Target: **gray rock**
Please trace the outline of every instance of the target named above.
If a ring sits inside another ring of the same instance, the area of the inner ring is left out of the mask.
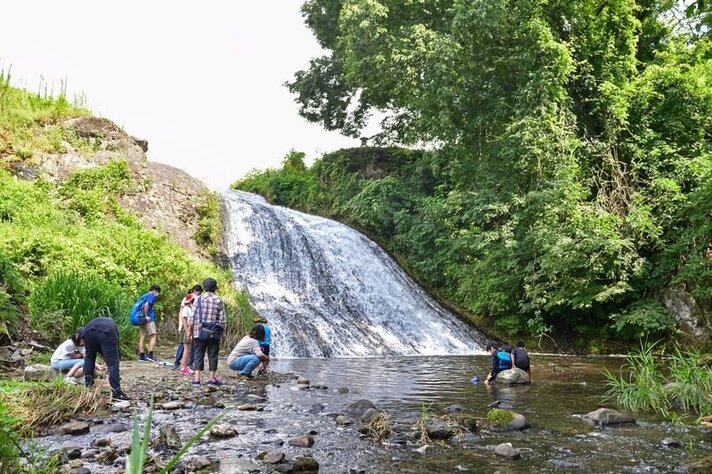
[[[160,427],[159,431],[159,435],[156,442],[156,447],[160,448],[164,448],[170,450],[179,450],[182,446],[182,442],[180,436],[175,427],[171,424],[165,424]]]
[[[297,384],[304,385],[308,385],[310,384],[310,380],[305,378],[306,377],[299,376],[297,379]]]
[[[495,448],[494,453],[499,456],[512,460],[518,460],[521,456],[519,450],[515,448],[509,443],[502,443]]]
[[[427,434],[430,439],[437,440],[443,440],[448,439],[454,435],[454,431],[452,427],[446,422],[442,420],[432,419],[428,419],[426,422],[426,426]]]
[[[268,451],[263,457],[262,461],[267,464],[277,464],[283,461],[285,457],[285,453],[281,451],[276,450],[272,451]]]
[[[319,472],[319,465],[318,461],[314,458],[310,456],[301,456],[303,457],[296,458],[294,462],[294,472]]]
[[[61,460],[66,463],[71,460],[78,459],[82,457],[82,452],[81,448],[74,446],[68,446],[52,451],[51,455],[58,455]]]
[[[325,407],[326,406],[321,403],[316,403],[312,404],[309,410],[310,414],[317,414],[323,411]]]
[[[216,438],[228,438],[236,436],[238,432],[236,428],[229,424],[223,423],[213,426],[210,430],[210,435]]]
[[[136,145],[141,149],[144,153],[148,151],[148,141],[145,139],[135,137],[131,137]]]
[[[131,405],[131,401],[116,401],[112,403],[111,410],[114,412],[124,412],[130,410]]]
[[[100,448],[109,446],[113,443],[111,438],[107,436],[107,437],[98,438],[92,441],[90,445],[91,447],[96,448]]]
[[[447,407],[446,412],[449,414],[458,414],[464,411],[465,411],[465,407],[459,404],[454,404]]]
[[[275,466],[274,465],[274,469],[278,472],[283,473],[293,473],[294,471],[294,464],[290,463],[282,463]]]
[[[335,390],[336,392],[340,394],[344,394],[349,393],[349,389],[346,387],[337,387]]]
[[[118,456],[115,449],[111,447],[107,447],[97,455],[96,459],[97,463],[106,465],[110,465],[116,460]]]
[[[635,423],[635,419],[618,411],[606,408],[600,408],[583,416],[583,419],[601,426],[626,424],[629,423]]]
[[[498,373],[495,380],[499,384],[506,384],[510,385],[525,384],[529,384],[530,380],[529,375],[524,371],[520,369],[515,367]]]
[[[347,405],[346,410],[346,415],[352,418],[356,419],[360,419],[363,414],[369,409],[376,409],[375,405],[369,400],[361,399]]]
[[[353,424],[353,420],[343,415],[340,415],[336,417],[335,421],[337,425],[343,426],[347,426]]]
[[[189,460],[188,467],[196,471],[201,469],[205,469],[213,464],[213,462],[205,456],[197,456]]]
[[[363,413],[359,419],[362,423],[368,423],[372,421],[379,413],[375,408],[369,408]]]
[[[105,425],[105,429],[107,432],[114,433],[119,433],[124,432],[128,430],[128,425],[124,423],[118,422],[117,423],[113,423],[111,424]]]
[[[240,405],[236,408],[241,411],[254,411],[258,409],[258,406],[254,404],[250,403],[246,403],[241,405]]]
[[[89,433],[90,427],[87,422],[79,421],[73,421],[60,426],[59,431],[62,433],[72,435],[80,435],[84,434]]]
[[[88,468],[84,467],[80,467],[72,471],[72,474],[91,474],[91,472]]]
[[[313,437],[308,435],[303,436],[299,436],[288,440],[288,444],[292,446],[298,447],[302,447],[311,448],[314,444],[315,441]]]
[[[98,449],[89,449],[81,453],[81,458],[90,460],[95,458],[98,455],[99,451]]]
[[[49,365],[39,364],[33,364],[25,367],[24,372],[24,379],[27,381],[51,381],[59,374],[52,369]]]
[[[163,403],[159,406],[164,410],[176,410],[182,408],[183,406],[182,402],[178,401],[171,401],[169,402]]]
[[[681,446],[681,442],[679,440],[672,438],[668,437],[661,440],[661,445],[665,447],[672,448],[678,448]]]

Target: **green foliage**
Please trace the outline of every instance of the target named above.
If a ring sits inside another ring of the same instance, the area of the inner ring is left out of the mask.
[[[208,252],[208,254],[213,256],[217,255],[220,242],[221,219],[220,212],[220,204],[218,198],[214,193],[206,191],[197,197],[199,202],[196,207],[198,215],[198,228],[194,236],[195,241]]]
[[[511,334],[564,335],[579,340],[603,339],[616,335],[631,340],[645,334],[667,335],[673,326],[653,299],[665,285],[678,284],[687,288],[701,305],[712,308],[712,261],[710,249],[712,194],[712,64],[709,39],[672,23],[681,2],[558,0],[546,2],[501,0],[405,2],[401,0],[308,0],[303,7],[304,18],[327,54],[315,59],[288,84],[304,118],[358,137],[374,111],[384,117],[376,142],[424,147],[428,152],[366,147],[327,154],[307,169],[286,163],[283,169],[251,174],[234,187],[262,194],[272,202],[339,219],[374,236],[423,283],[438,294]],[[709,11],[707,3],[688,10],[698,23]]]
[[[61,90],[56,99],[45,91],[34,93],[12,87],[10,71],[0,71],[0,156],[10,161],[29,160],[38,152],[63,153],[68,152],[68,146],[80,150],[88,148],[88,144],[74,133],[62,127],[61,122],[70,118],[88,115],[88,111],[69,102]]]
[[[650,411],[659,413],[669,418],[674,416],[675,410],[703,415],[712,410],[712,368],[705,364],[700,353],[694,350],[683,351],[677,343],[673,344],[672,355],[667,365],[664,359],[656,358],[654,351],[657,345],[646,342],[641,342],[640,348],[629,353],[626,358],[626,363],[622,368],[627,374],[618,376],[607,371],[605,373],[609,389],[606,397],[616,400],[619,406],[631,412]]]
[[[129,322],[128,315],[134,300],[121,288],[105,281],[95,275],[84,276],[58,271],[39,281],[29,299],[29,308],[33,327],[39,330],[51,340],[56,341],[68,338],[78,326],[82,326],[95,317],[103,316],[112,318],[117,325],[119,332],[121,351],[124,355],[132,353],[135,346],[137,332]]]
[[[496,426],[501,426],[506,425],[512,422],[514,418],[514,416],[512,412],[508,410],[504,410],[496,408],[492,408],[487,414],[487,420],[491,425]]]
[[[18,448],[17,427],[22,420],[8,413],[8,409],[5,405],[0,405],[0,473],[7,473],[12,472],[16,468],[15,461],[17,460],[19,452]]]
[[[669,333],[674,330],[676,323],[673,317],[669,315],[661,304],[651,299],[637,301],[619,315],[612,315],[611,317],[614,321],[613,328],[619,336],[628,341],[632,341],[652,337],[658,337]]]

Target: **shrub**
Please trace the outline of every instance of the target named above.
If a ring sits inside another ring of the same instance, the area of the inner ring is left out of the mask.
[[[103,316],[110,317],[116,322],[120,338],[121,352],[128,355],[133,349],[137,332],[131,325],[128,317],[133,301],[121,288],[105,281],[99,277],[91,275],[80,276],[74,273],[56,272],[41,281],[32,293],[29,300],[29,306],[32,324],[34,328],[43,332],[52,342],[59,342],[72,334],[75,328],[82,326],[95,317]]]
[[[619,336],[628,341],[633,341],[645,338],[652,337],[658,338],[666,335],[675,329],[676,323],[673,317],[669,315],[661,304],[651,299],[646,299],[632,304],[621,314],[612,315],[611,318],[614,322],[612,326],[615,331]]]

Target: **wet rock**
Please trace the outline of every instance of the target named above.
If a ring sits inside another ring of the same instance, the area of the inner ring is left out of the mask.
[[[663,447],[672,448],[677,448],[681,446],[681,442],[676,439],[668,437],[661,440],[661,444]]]
[[[201,398],[196,402],[198,405],[205,406],[212,406],[216,404],[216,400],[212,395],[208,395],[206,396]]]
[[[188,464],[188,468],[196,471],[207,468],[213,464],[213,462],[205,456],[196,456],[190,460]]]
[[[465,411],[465,407],[459,404],[454,404],[447,407],[446,412],[449,414],[457,414],[461,413]]]
[[[490,428],[495,431],[518,431],[523,430],[529,427],[525,417],[522,415],[508,410],[494,409],[505,414],[510,418],[505,420],[496,420],[500,417],[495,417],[494,423],[488,413],[488,418],[490,418]]]
[[[319,465],[318,461],[314,458],[310,456],[303,456],[295,459],[294,464],[293,472],[297,473],[308,472],[319,472]]]
[[[313,437],[308,435],[303,436],[299,436],[288,440],[288,444],[292,446],[310,448],[313,446],[315,441]]]
[[[479,443],[480,439],[477,435],[468,432],[464,432],[456,436],[450,438],[450,444],[455,445],[463,445]]]
[[[312,388],[316,390],[328,390],[328,386],[326,385],[320,384],[318,385],[313,385]]]
[[[521,456],[519,450],[515,448],[509,443],[502,443],[495,448],[494,453],[499,456],[512,460],[518,460]]]
[[[100,448],[110,446],[112,443],[112,439],[109,437],[104,437],[102,438],[98,438],[92,441],[90,445],[91,447],[96,448]]]
[[[317,414],[323,411],[325,407],[325,405],[321,403],[313,403],[308,411],[312,414]]]
[[[368,423],[372,421],[379,413],[375,408],[369,408],[363,413],[359,419],[362,423]]]
[[[478,426],[478,421],[476,416],[464,414],[460,414],[453,417],[453,421],[463,428],[467,430],[472,432],[476,431]]]
[[[181,448],[182,444],[180,436],[175,427],[171,424],[165,424],[160,427],[158,437],[155,444],[158,449],[177,450]]]
[[[454,435],[454,431],[452,427],[446,422],[442,420],[432,419],[428,419],[426,422],[426,428],[427,434],[430,439],[437,440],[443,440],[448,439]]]
[[[229,424],[223,423],[213,426],[210,430],[210,436],[217,438],[229,438],[238,435],[237,429],[233,426]]]
[[[335,390],[336,392],[340,394],[344,394],[349,393],[349,391],[348,387],[337,387]]]
[[[82,452],[81,448],[72,446],[62,448],[58,449],[52,452],[53,455],[58,455],[61,461],[66,463],[71,460],[78,459],[82,457]]]
[[[435,448],[430,445],[426,444],[414,450],[417,452],[422,455],[426,455],[433,451],[435,451]]]
[[[352,424],[353,422],[351,419],[343,415],[338,415],[335,420],[337,425],[342,426],[347,426]]]
[[[255,402],[265,402],[267,399],[264,397],[259,395],[253,394],[247,394],[245,398],[250,401]]]
[[[305,378],[306,377],[299,376],[297,379],[297,384],[302,385],[308,385],[310,384],[310,380]]]
[[[49,365],[39,364],[33,364],[25,367],[24,372],[24,379],[27,381],[51,381],[55,378],[58,373],[52,369]]]
[[[121,412],[125,411],[130,410],[131,405],[130,401],[117,401],[112,403],[111,411],[116,412]]]
[[[90,460],[95,458],[98,455],[99,451],[98,449],[89,449],[81,453],[81,458]]]
[[[346,411],[346,415],[350,416],[351,418],[358,419],[369,409],[376,409],[375,405],[369,400],[361,399],[347,405]]]
[[[96,460],[99,464],[110,465],[116,460],[118,456],[115,449],[111,447],[107,447],[97,455]]]
[[[275,466],[274,465],[274,469],[278,472],[283,473],[293,473],[294,471],[294,464],[290,463],[283,463]]]
[[[606,408],[600,408],[583,416],[583,419],[601,426],[616,425],[631,423],[635,423],[635,419],[618,411]]]
[[[162,403],[160,406],[161,409],[166,410],[176,410],[182,408],[183,406],[182,402],[178,401],[169,401],[171,402]]]
[[[72,474],[91,474],[91,472],[88,468],[84,467],[81,467],[72,471]]]
[[[83,421],[73,421],[60,426],[59,431],[62,433],[72,435],[82,435],[90,432],[90,427],[88,423]]]
[[[116,422],[118,423],[114,423],[106,425],[105,428],[108,432],[115,433],[119,433],[124,432],[128,430],[128,425],[124,423]]]
[[[507,384],[509,385],[526,384],[530,383],[530,379],[528,374],[524,371],[516,367],[511,369],[505,370],[498,373],[495,380],[497,384]]]
[[[557,468],[562,469],[566,468],[569,469],[576,468],[580,468],[581,466],[579,464],[564,460],[556,459],[551,459],[547,461],[551,465]]]
[[[286,454],[281,451],[276,450],[272,451],[268,451],[261,460],[267,464],[277,464],[283,461]]]
[[[241,405],[240,405],[236,408],[241,411],[254,411],[258,409],[258,406],[254,404],[250,403],[246,403]]]

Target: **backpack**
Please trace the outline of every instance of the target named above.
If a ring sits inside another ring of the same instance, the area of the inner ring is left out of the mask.
[[[507,353],[502,350],[496,352],[498,364],[499,369],[504,370],[512,368],[511,358],[511,354]]]
[[[143,316],[142,309],[148,297],[149,293],[146,293],[139,298],[132,308],[130,314],[130,321],[133,326],[141,326],[146,322]]]

